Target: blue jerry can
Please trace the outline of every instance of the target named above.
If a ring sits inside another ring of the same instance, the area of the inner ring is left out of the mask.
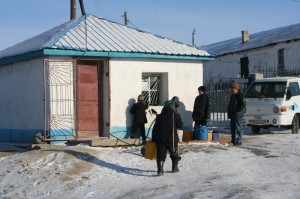
[[[195,140],[203,140],[207,141],[208,139],[208,130],[207,126],[201,125],[203,126],[198,125],[196,126],[195,127]]]

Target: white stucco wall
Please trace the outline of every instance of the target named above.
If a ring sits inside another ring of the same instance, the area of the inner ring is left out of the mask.
[[[217,58],[213,61],[204,62],[204,81],[206,82],[212,78],[215,80],[222,76],[226,78],[231,77],[240,77],[240,71],[241,73],[240,64],[240,58],[248,55],[249,65],[249,73],[255,73],[259,72],[259,69],[269,67],[278,67],[278,50],[285,49],[284,52],[285,69],[298,69],[300,66],[300,41],[296,41],[294,42],[288,42],[290,43],[283,42],[272,46],[268,46],[263,48],[255,49],[239,53],[230,54],[222,56]]]
[[[43,69],[43,59],[35,59],[33,60],[20,62],[13,64],[0,67],[0,128],[3,132],[1,133],[18,131],[18,132],[35,129],[44,129],[44,92]]]
[[[170,99],[174,96],[178,96],[182,103],[178,110],[183,120],[185,128],[192,128],[192,120],[191,116],[193,108],[194,99],[198,94],[197,88],[204,82],[202,78],[203,72],[202,63],[199,61],[183,61],[175,60],[177,61],[163,60],[151,60],[141,59],[137,60],[119,59],[110,59],[110,77],[111,99],[111,113],[110,118],[112,131],[117,131],[118,127],[131,127],[132,117],[129,111],[131,107],[136,100],[137,96],[141,94],[142,86],[142,73],[163,73],[168,78],[167,90],[162,90],[166,95],[166,100]],[[147,114],[148,122],[146,129],[151,124],[155,116],[151,117],[149,113]],[[159,113],[161,112],[162,106],[150,106]]]

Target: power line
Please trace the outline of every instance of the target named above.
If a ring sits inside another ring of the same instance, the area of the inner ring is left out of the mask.
[[[138,27],[133,24],[129,19],[128,21],[134,28],[139,29]]]
[[[101,10],[103,14],[102,15],[103,17],[108,18],[109,18],[108,15],[102,7],[100,2],[98,0],[94,0],[95,5],[98,12],[101,17],[101,12],[99,11]],[[100,6],[100,9],[99,8]]]

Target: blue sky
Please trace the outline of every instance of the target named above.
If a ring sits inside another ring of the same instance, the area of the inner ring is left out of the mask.
[[[217,42],[238,37],[241,35],[241,30],[249,30],[250,34],[279,27],[300,23],[300,0],[192,0],[84,0],[86,13],[102,17],[124,24],[123,12],[126,11],[130,21],[129,25],[140,29],[182,42],[192,44],[192,31],[196,28],[195,42],[198,46]],[[0,50],[4,49],[50,29],[63,23],[69,20],[70,16],[70,0],[0,0]],[[81,16],[79,3],[77,0],[77,17]]]

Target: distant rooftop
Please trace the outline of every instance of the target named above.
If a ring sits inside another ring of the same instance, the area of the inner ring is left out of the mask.
[[[71,55],[113,57],[147,57],[155,55],[154,57],[172,59],[176,58],[183,59],[213,59],[213,56],[208,53],[207,51],[199,49],[197,47],[179,42],[147,32],[136,29],[114,22],[101,18],[90,15],[88,15],[65,23],[43,33],[1,51],[0,52],[0,66],[1,64],[1,60],[9,58],[11,59],[17,56],[24,55],[29,53],[38,52],[39,56],[48,55]]]
[[[300,23],[292,25],[291,25],[270,30],[260,32],[252,34],[249,35],[250,38],[248,42],[242,43],[241,37],[236,38],[204,46],[201,46],[201,49],[204,49],[211,53],[215,54],[216,55],[224,55],[226,54],[240,52],[252,49],[259,48],[276,44],[277,43],[283,42],[296,41],[300,39]]]

